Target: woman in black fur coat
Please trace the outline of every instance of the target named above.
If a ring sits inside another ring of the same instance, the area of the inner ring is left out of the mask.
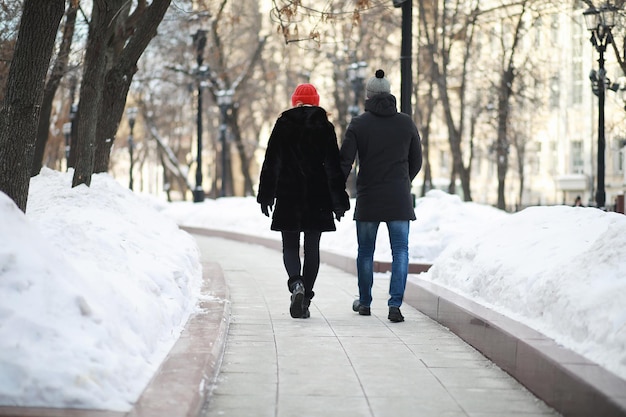
[[[276,122],[269,140],[261,173],[257,199],[263,213],[267,216],[275,203],[272,219],[271,229],[282,233],[283,258],[288,277],[288,285],[291,296],[290,313],[293,318],[308,318],[310,302],[314,295],[313,287],[319,270],[319,244],[322,231],[336,231],[333,216],[338,221],[350,207],[348,195],[345,190],[345,180],[340,167],[337,140],[333,124],[329,121],[325,110],[319,106],[319,95],[312,84],[299,84],[292,95],[292,108],[283,112]],[[300,233],[304,233],[304,260],[302,269],[300,257]]]

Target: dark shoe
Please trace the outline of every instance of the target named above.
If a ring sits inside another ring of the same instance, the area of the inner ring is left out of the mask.
[[[298,281],[293,285],[291,298],[290,313],[292,318],[302,318],[304,311],[303,301],[304,301],[305,290],[303,285],[301,281]]]
[[[353,311],[358,312],[360,316],[361,315],[366,316],[370,316],[371,314],[370,307],[362,305],[361,305],[359,300],[358,299],[353,302],[353,303],[352,307]]]
[[[312,299],[305,297],[303,301],[303,312],[301,318],[306,319],[306,318],[310,318],[310,314],[309,307]]]
[[[393,322],[402,322],[405,320],[404,319],[403,315],[402,315],[399,307],[389,307],[389,310],[388,319]]]

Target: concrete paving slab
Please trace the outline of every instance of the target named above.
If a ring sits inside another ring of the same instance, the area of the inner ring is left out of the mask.
[[[388,279],[382,274],[376,276],[371,317],[359,316],[350,309],[358,292],[355,275],[325,264],[321,266],[309,319],[292,319],[289,314],[289,296],[281,253],[263,246],[210,237],[196,237],[207,262],[220,262],[231,298],[231,321],[221,371],[203,412],[203,417],[261,415],[310,417],[317,416],[332,417],[349,415],[358,417],[469,416],[479,413],[507,416],[517,412],[540,416],[559,415],[511,377],[446,328],[408,305],[401,307],[406,319],[405,323],[392,323],[387,320]],[[475,385],[476,381],[494,381],[491,386]]]

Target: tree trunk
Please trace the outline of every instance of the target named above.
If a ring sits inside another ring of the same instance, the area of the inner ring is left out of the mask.
[[[519,182],[518,207],[516,208],[516,212],[522,206],[523,202],[524,189],[525,179],[525,164],[524,164],[526,153],[526,141],[523,139],[516,133],[513,139],[514,146],[516,150],[518,170]]]
[[[148,7],[136,9],[130,17],[126,19],[123,29],[115,32],[111,54],[114,61],[113,65],[106,75],[103,96],[102,107],[97,124],[94,172],[99,173],[108,171],[110,159],[110,152],[123,114],[130,85],[137,70],[137,62],[156,33],[159,25],[172,0],[154,0]]]
[[[94,0],[92,18],[89,32],[88,43],[85,55],[85,67],[80,92],[79,113],[77,133],[76,162],[72,186],[75,187],[82,184],[89,186],[94,169],[94,162],[97,124],[102,104],[102,93],[104,89],[104,79],[108,66],[107,45],[111,37],[114,26],[113,22],[124,0]]]
[[[155,140],[159,149],[161,150],[161,157],[162,165],[164,169],[164,173],[170,171],[179,182],[183,197],[187,191],[193,191],[194,187],[187,179],[185,171],[181,166],[175,154],[160,135],[153,120],[149,117],[144,117],[147,127],[151,135]],[[165,184],[168,181],[164,181]]]
[[[526,11],[527,1],[521,1],[522,8],[518,18],[513,38],[513,42],[510,48],[510,54],[506,60],[503,60],[504,64],[501,71],[501,77],[498,94],[498,119],[497,142],[497,153],[498,197],[497,207],[503,210],[506,210],[505,193],[505,182],[508,169],[508,164],[509,142],[507,137],[508,133],[507,131],[509,120],[510,110],[509,105],[510,99],[513,93],[513,83],[515,78],[514,59],[518,43],[522,36],[521,29],[523,25],[523,18]]]
[[[445,122],[448,129],[450,149],[453,157],[453,162],[451,180],[449,188],[450,192],[455,192],[455,181],[457,177],[461,179],[465,201],[471,201],[470,176],[471,172],[464,165],[461,139],[464,123],[464,111],[459,111],[459,120],[456,124],[453,115],[452,102],[448,85],[449,76],[448,71],[450,49],[448,43],[452,41],[451,34],[446,31],[439,33],[440,28],[435,25],[437,18],[434,14],[431,20],[434,26],[430,27],[425,11],[426,2],[421,1],[419,5],[420,9],[420,20],[426,38],[430,61],[429,63],[432,67],[432,77],[437,86],[439,96],[443,109]],[[461,86],[459,90],[459,108],[463,110],[465,98],[465,87],[467,68],[467,63],[469,59],[469,49],[473,32],[473,13],[466,22],[466,29],[470,30],[470,34],[465,34],[465,42],[464,54],[462,58],[463,66],[461,77]],[[441,15],[444,20],[442,27],[449,28],[445,18],[448,14],[446,7],[446,2],[444,2],[444,8]],[[437,13],[433,8],[430,13]]]
[[[0,115],[0,190],[8,195],[22,211],[26,211],[31,168],[34,155],[37,127],[43,95],[43,89],[59,24],[64,12],[65,0],[25,0],[12,62],[7,81],[6,92]]]
[[[425,194],[433,188],[432,179],[432,175],[430,162],[429,149],[429,126],[427,125],[423,130],[421,138],[422,138],[423,168],[422,169],[424,174],[422,188],[421,193],[421,197],[425,196]]]
[[[49,131],[50,117],[52,109],[53,100],[61,80],[65,74],[69,57],[74,31],[77,12],[77,7],[74,6],[74,2],[70,2],[66,17],[66,22],[64,26],[63,35],[57,58],[48,81],[45,86],[38,127],[35,151],[31,172],[31,176],[38,175],[42,167],[45,150],[49,135]]]
[[[497,143],[496,147],[498,186],[498,192],[497,207],[502,210],[506,210],[505,193],[505,182],[508,169],[508,161],[509,145],[507,135],[507,127],[509,115],[509,100],[512,91],[511,88],[514,77],[514,72],[511,66],[503,73],[499,91]]]
[[[247,154],[246,150],[241,138],[241,133],[237,122],[238,118],[238,108],[232,108],[232,121],[230,124],[238,153],[241,163],[241,171],[244,178],[244,196],[253,196],[254,194],[252,179],[250,175],[250,159]]]
[[[419,124],[422,128],[420,133],[421,137],[423,164],[422,170],[423,174],[423,182],[420,196],[423,197],[433,188],[429,148],[429,142],[431,123],[435,105],[434,92],[434,80],[435,76],[433,69],[435,67],[427,62],[419,62],[418,63],[418,68],[430,67],[427,80],[419,80],[420,72],[418,75],[418,85],[422,82],[428,82],[428,92],[423,100],[418,100],[417,110],[420,117]],[[422,56],[418,52],[418,57]],[[420,105],[419,103],[427,103]],[[426,116],[422,117],[423,113]]]

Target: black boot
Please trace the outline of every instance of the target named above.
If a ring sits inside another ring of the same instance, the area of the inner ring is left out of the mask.
[[[302,318],[304,311],[304,304],[303,306],[305,291],[304,286],[301,280],[297,280],[291,287],[291,291],[292,293],[291,297],[290,312],[292,318]]]
[[[309,308],[311,301],[311,299],[307,297],[305,297],[303,301],[303,312],[302,317],[303,319],[310,318],[310,313]]]

